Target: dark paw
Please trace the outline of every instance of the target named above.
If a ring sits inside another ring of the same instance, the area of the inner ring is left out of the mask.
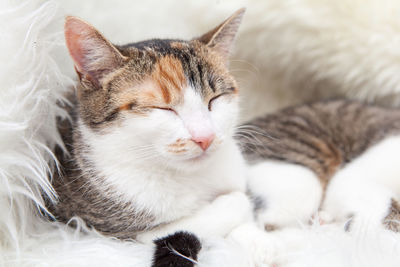
[[[153,241],[156,247],[153,257],[152,267],[193,267],[197,262],[197,256],[201,248],[201,244],[198,238],[194,234],[187,232],[178,232],[167,236]]]

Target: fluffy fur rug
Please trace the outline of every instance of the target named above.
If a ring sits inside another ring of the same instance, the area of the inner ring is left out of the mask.
[[[243,119],[290,104],[309,100],[337,96],[354,97],[390,105],[400,105],[400,73],[399,2],[395,0],[320,0],[212,1],[66,1],[60,2],[36,0],[23,2],[6,0],[0,2],[0,58],[2,63],[0,69],[0,211],[0,266],[150,266],[152,248],[131,242],[122,242],[105,238],[91,230],[74,231],[63,225],[45,222],[36,215],[38,208],[44,208],[40,191],[52,200],[56,198],[47,177],[55,166],[52,148],[61,142],[56,129],[56,116],[67,116],[58,104],[66,103],[62,95],[73,86],[73,69],[64,45],[62,27],[64,14],[77,15],[91,22],[113,41],[121,43],[153,37],[172,37],[189,38],[205,31],[242,6],[248,7],[232,63],[232,70],[240,82],[243,96]],[[350,234],[344,232],[341,225],[315,225],[279,231],[270,236],[279,240],[276,251],[271,252],[272,261],[281,266],[400,266],[400,235],[366,226]],[[211,240],[205,246],[209,252],[200,258],[200,266],[244,266],[249,264],[241,261],[240,253],[229,253],[239,248],[222,240]]]

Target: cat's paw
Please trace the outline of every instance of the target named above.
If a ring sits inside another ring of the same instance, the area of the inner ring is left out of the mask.
[[[330,204],[324,203],[322,209],[314,216],[313,221],[321,225],[328,224],[334,224],[342,228],[346,231],[350,231],[356,218],[359,213],[357,210],[350,205],[340,205],[340,203]]]
[[[194,234],[187,232],[177,232],[173,234],[159,239],[154,241],[155,247],[152,263],[152,267],[165,267],[169,266],[192,267],[197,263],[197,258],[202,246],[200,241]]]
[[[266,231],[271,231],[281,229],[288,227],[302,227],[309,224],[313,219],[313,215],[317,211],[318,207],[317,202],[313,204],[308,203],[308,205],[302,205],[304,202],[292,200],[285,202],[282,198],[279,203],[275,198],[270,204],[267,198],[265,208],[263,209],[256,210],[256,221],[259,227],[263,228]]]
[[[317,211],[312,217],[310,221],[311,226],[312,225],[316,224],[321,225],[330,224],[334,222],[334,216],[333,216],[329,213],[326,211]]]
[[[227,218],[231,223],[229,223],[236,226],[246,222],[252,221],[253,217],[252,210],[252,205],[250,200],[247,195],[242,192],[233,192],[228,194],[219,196],[220,197],[216,198],[212,204],[214,210],[219,212],[215,215]]]
[[[239,244],[251,257],[254,263],[254,266],[263,267],[273,266],[278,262],[276,262],[278,253],[274,240],[270,235],[257,227],[253,224],[245,224],[238,227],[231,232],[228,238]]]
[[[255,208],[256,218],[259,225],[267,230],[275,229],[290,226],[298,226],[303,224],[307,224],[311,217],[318,209],[322,195],[322,188],[317,176],[309,169],[305,167],[293,164],[272,162],[267,161],[251,166],[249,173],[249,191],[255,202]]]

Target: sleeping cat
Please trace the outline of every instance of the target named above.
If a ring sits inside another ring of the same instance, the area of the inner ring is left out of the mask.
[[[54,177],[53,184],[59,196],[58,204],[49,207],[57,220],[68,222],[73,216],[77,216],[102,233],[123,239],[135,239],[148,242],[180,229],[194,232],[200,239],[204,236],[224,236],[237,225],[252,219],[251,203],[246,195],[246,165],[233,135],[237,121],[238,105],[238,89],[235,81],[227,70],[228,55],[244,12],[242,8],[216,28],[199,37],[189,41],[157,39],[120,46],[113,45],[92,26],[76,17],[67,17],[65,25],[65,37],[80,83],[75,99],[77,105],[72,109],[73,125],[64,122],[64,139],[71,156],[58,155],[64,170],[62,176]],[[236,208],[226,209],[231,205]]]
[[[254,234],[260,234],[253,224],[253,202],[257,224],[267,230],[306,222],[320,210],[320,218],[327,222],[334,221],[343,222],[353,215],[368,216],[373,212],[375,223],[382,223],[385,217],[393,219],[398,215],[395,189],[399,188],[392,170],[381,183],[382,168],[396,162],[396,156],[387,161],[377,161],[371,153],[375,150],[394,153],[400,150],[400,139],[396,137],[389,139],[384,138],[398,133],[400,112],[347,101],[330,101],[290,108],[255,120],[235,130],[238,112],[238,87],[227,68],[228,57],[244,11],[242,8],[213,30],[189,41],[157,39],[120,46],[112,44],[91,25],[75,17],[68,17],[65,26],[65,37],[80,83],[76,96],[72,96],[77,105],[72,109],[73,125],[63,122],[63,135],[70,157],[59,152],[58,156],[63,167],[63,175],[54,177],[53,184],[59,196],[58,204],[48,206],[56,219],[67,222],[74,216],[79,216],[88,224],[104,234],[124,239],[134,239],[149,243],[158,238],[155,266],[163,266],[157,259],[163,255],[165,241],[193,249],[186,253],[194,260],[201,247],[200,239],[215,236],[230,236],[231,231],[247,223],[254,226]],[[187,261],[170,265],[181,266],[192,266],[194,262]],[[169,249],[165,260],[171,264]],[[181,232],[167,236],[181,230],[195,233]]]

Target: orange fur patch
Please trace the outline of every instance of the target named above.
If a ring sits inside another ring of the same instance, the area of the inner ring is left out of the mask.
[[[169,152],[176,153],[176,154],[183,153],[189,151],[186,149],[183,149],[179,150],[169,150]]]
[[[180,148],[186,145],[184,144],[186,143],[179,143],[177,142],[168,146],[171,148]]]
[[[187,151],[188,150],[184,147],[187,145],[187,141],[186,141],[182,139],[178,139],[176,142],[169,145],[168,146],[168,151],[174,153],[182,153]]]
[[[175,94],[177,93],[179,94],[184,86],[186,86],[186,81],[183,69],[180,60],[176,59],[171,56],[165,56],[159,60],[159,61],[156,65],[154,70],[151,76],[154,80],[160,89],[163,97],[166,104],[170,104],[173,100]]]
[[[133,110],[139,110],[142,108],[152,108],[156,107],[161,108],[167,108],[181,102],[183,97],[183,89],[187,84],[182,65],[180,61],[170,56],[166,56],[159,59],[154,68],[153,72],[148,77],[148,78],[133,86],[127,83],[126,87],[122,87],[119,93],[115,96],[114,101],[119,104],[119,110],[130,110],[133,102],[135,104]]]
[[[313,145],[318,148],[321,153],[322,153],[322,159],[325,164],[326,169],[325,170],[321,170],[322,172],[323,173],[319,173],[320,179],[322,180],[323,184],[326,184],[335,173],[340,166],[342,164],[343,160],[341,153],[335,147],[328,144],[317,138],[312,138]]]
[[[131,108],[131,103],[126,103],[128,104],[125,104],[119,107],[120,112],[121,111],[126,110],[130,110]]]

